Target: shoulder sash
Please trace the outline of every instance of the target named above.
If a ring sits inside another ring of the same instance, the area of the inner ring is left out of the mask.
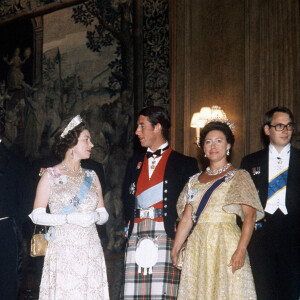
[[[93,177],[90,173],[91,173],[91,170],[87,169],[85,171],[85,175],[84,180],[77,195],[71,200],[71,203],[61,210],[58,214],[70,214],[76,210],[83,201],[85,198],[90,189],[92,183]],[[45,237],[48,241],[52,240],[51,241],[55,240],[55,228],[54,226],[50,226],[47,233],[46,232]]]
[[[215,181],[206,191],[202,197],[202,199],[201,199],[197,210],[195,216],[192,228],[191,229],[189,234],[190,236],[195,227],[201,214],[206,206],[212,194],[216,189],[218,187],[225,181],[226,177],[226,175],[221,178]]]
[[[288,168],[279,173],[269,182],[268,189],[268,200],[281,190],[286,187],[288,174]]]
[[[213,183],[209,189],[205,192],[200,201],[196,214],[195,213],[196,217],[195,224],[196,224],[200,216],[209,200],[212,194],[216,189],[218,187],[222,184],[225,180],[226,175],[224,176]]]

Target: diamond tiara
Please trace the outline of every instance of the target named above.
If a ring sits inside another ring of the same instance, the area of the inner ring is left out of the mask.
[[[228,125],[228,126],[232,132],[233,134],[234,130],[234,126],[235,127],[233,122],[231,122],[231,120],[227,118],[226,119],[218,118],[214,118],[212,119],[208,119],[206,123],[204,124],[206,125],[212,122],[220,122],[225,124]]]
[[[61,136],[63,139],[69,132],[69,131],[73,129],[78,125],[83,122],[82,117],[81,119],[80,115],[78,115],[74,117],[68,124],[62,133]]]

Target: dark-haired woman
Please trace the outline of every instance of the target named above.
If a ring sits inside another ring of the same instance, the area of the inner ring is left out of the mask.
[[[45,300],[51,299],[60,300],[74,299],[99,300],[109,299],[105,260],[95,224],[104,224],[108,219],[108,214],[104,206],[101,185],[95,172],[81,167],[80,160],[89,158],[93,146],[87,125],[79,115],[64,123],[58,131],[55,138],[54,151],[57,156],[62,159],[61,163],[44,171],[37,187],[33,210],[30,216],[35,224],[50,226],[47,234],[48,246],[45,258],[41,282],[39,300]],[[48,204],[51,213],[45,212]]]
[[[219,121],[212,121],[205,126],[201,133],[200,144],[205,156],[209,161],[209,166],[206,171],[192,176],[180,195],[177,206],[178,215],[181,219],[177,231],[171,255],[175,267],[177,260],[177,254],[184,241],[188,238],[187,247],[183,264],[178,297],[179,300],[186,299],[211,300],[222,299],[231,300],[256,299],[255,289],[252,274],[246,249],[254,227],[255,221],[263,217],[263,210],[257,192],[249,175],[245,170],[237,170],[226,160],[234,143],[234,138],[230,126]],[[243,219],[243,226],[241,232],[236,223],[236,214]],[[188,236],[193,228],[192,233]]]

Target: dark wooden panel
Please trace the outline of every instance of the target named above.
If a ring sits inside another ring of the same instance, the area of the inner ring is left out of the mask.
[[[249,81],[245,82],[248,85],[249,93],[245,98],[250,108],[247,115],[247,129],[248,134],[247,138],[248,142],[245,151],[247,152],[253,152],[259,149],[263,146],[258,132],[260,131],[264,113],[275,106],[282,105],[289,107],[295,114],[299,121],[299,94],[300,96],[299,84],[299,0],[260,1],[262,0],[247,1],[246,13],[249,15],[249,27],[246,32],[249,37],[249,59],[247,62],[245,72],[249,74]]]
[[[263,146],[260,135],[262,119],[265,112],[275,106],[282,105],[289,107],[295,113],[296,119],[300,122],[300,96],[299,72],[300,68],[299,37],[299,0],[247,0],[243,1],[227,0],[177,0],[171,1],[176,8],[176,15],[172,17],[176,25],[176,31],[175,58],[176,66],[171,68],[177,75],[172,77],[176,84],[172,97],[172,102],[176,107],[175,140],[176,149],[193,156],[197,156],[197,149],[193,145],[195,130],[188,127],[193,112],[199,111],[202,106],[220,105],[236,126],[235,134],[236,138],[233,161],[235,165],[239,165],[240,160],[245,154],[259,150]],[[300,144],[299,126],[297,138]]]
[[[178,9],[183,8],[178,13],[182,21],[177,20],[176,27],[180,26],[177,32],[185,35],[177,38],[177,74],[181,79],[177,91],[181,96],[177,101],[184,101],[183,109],[177,111],[177,115],[184,113],[183,129],[184,153],[197,157],[198,152],[193,143],[195,135],[195,130],[189,128],[190,119],[193,113],[200,110],[204,106],[220,105],[236,126],[235,134],[237,139],[233,161],[235,165],[239,165],[240,156],[243,151],[244,139],[244,125],[242,121],[244,110],[244,55],[245,51],[244,26],[244,3],[238,0],[218,0],[204,1],[195,0],[191,1],[178,1]],[[184,30],[180,24],[185,24]]]

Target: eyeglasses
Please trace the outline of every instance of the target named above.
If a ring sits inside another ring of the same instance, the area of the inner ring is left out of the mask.
[[[288,123],[287,125],[281,124],[283,123],[279,123],[275,125],[269,125],[269,127],[274,127],[275,129],[275,131],[282,131],[286,128],[289,131],[293,131],[295,127],[295,124],[293,123]]]

